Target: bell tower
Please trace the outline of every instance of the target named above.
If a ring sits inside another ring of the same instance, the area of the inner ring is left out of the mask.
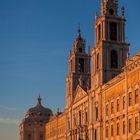
[[[107,82],[117,75],[122,72],[122,69],[125,64],[126,60],[127,59],[129,50],[128,45],[125,40],[125,22],[124,7],[122,7],[122,13],[120,16],[118,13],[118,0],[102,0],[101,4],[100,17],[96,12],[95,19],[94,30],[95,32],[94,37],[95,35],[94,43],[94,47],[92,50],[92,72],[91,85],[93,89],[98,87],[102,84],[106,83]]]
[[[78,31],[78,35],[74,42],[73,46],[73,50],[71,51],[70,52],[68,60],[68,75],[66,79],[66,108],[70,106],[70,105],[73,101],[76,95],[75,94],[76,89],[78,85],[84,90],[85,90],[86,92],[90,85],[90,79],[91,75],[90,70],[90,49],[88,53],[86,53],[86,44],[84,39],[82,38],[80,28]]]

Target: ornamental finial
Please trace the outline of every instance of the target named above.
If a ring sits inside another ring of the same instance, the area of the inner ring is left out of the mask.
[[[38,102],[36,103],[39,105],[41,105],[41,100],[42,100],[40,96],[40,92],[39,95],[37,99]]]
[[[123,17],[125,13],[125,9],[123,5],[122,7],[122,15]]]
[[[78,25],[78,37],[81,37],[81,34],[80,23]]]

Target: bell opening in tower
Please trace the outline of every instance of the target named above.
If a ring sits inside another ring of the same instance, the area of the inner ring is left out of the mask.
[[[83,52],[82,48],[79,48],[79,52],[82,53]]]
[[[113,16],[114,15],[114,11],[111,7],[111,9],[109,9],[109,14]]]
[[[78,71],[80,72],[84,72],[84,59],[83,58],[79,58],[78,65]]]
[[[115,41],[117,41],[117,23],[113,22],[110,22],[110,40]]]

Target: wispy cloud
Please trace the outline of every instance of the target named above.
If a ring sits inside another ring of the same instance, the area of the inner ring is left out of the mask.
[[[12,107],[4,106],[0,106],[0,109],[11,111],[17,111],[19,109]]]
[[[19,120],[18,119],[10,118],[0,118],[0,123],[3,124],[19,124]]]

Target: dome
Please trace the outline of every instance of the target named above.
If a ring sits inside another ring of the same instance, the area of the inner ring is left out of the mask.
[[[42,98],[41,100],[40,95],[37,100],[37,105],[35,107],[31,108],[26,112],[25,117],[25,121],[29,122],[40,123],[44,123],[48,122],[51,117],[53,114],[51,110],[51,109],[43,107],[41,102]]]

